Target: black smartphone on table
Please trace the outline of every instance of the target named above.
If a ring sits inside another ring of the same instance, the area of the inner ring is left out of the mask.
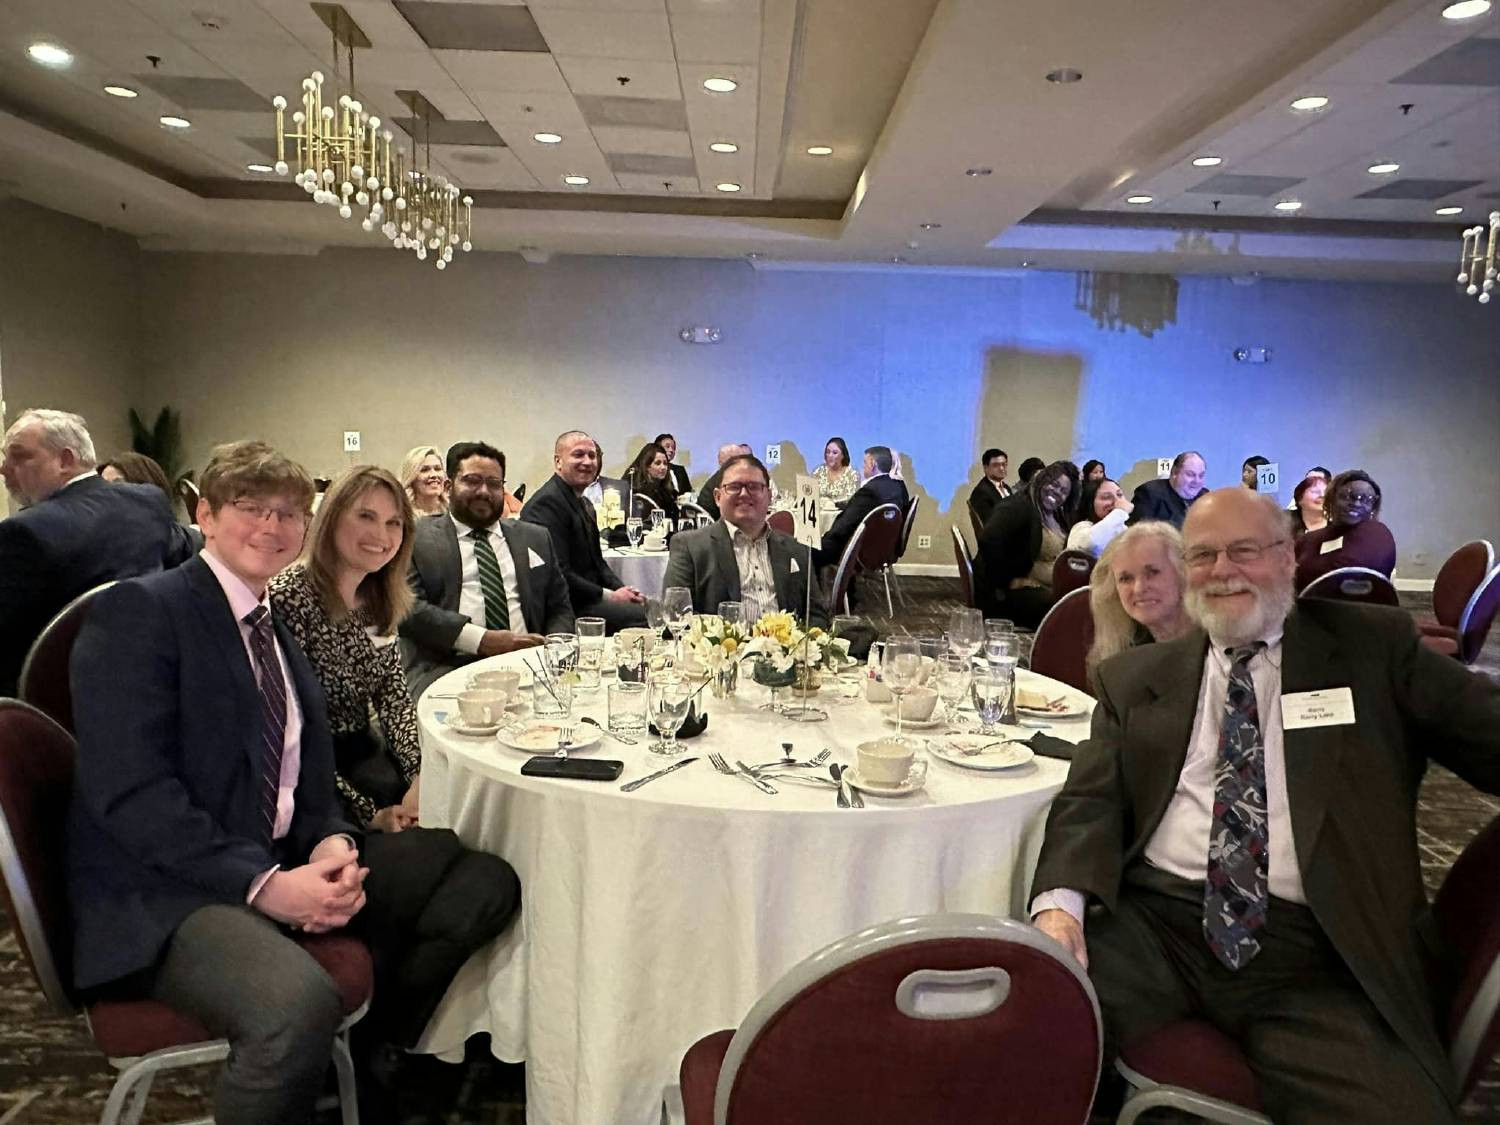
[[[605,759],[563,758],[547,755],[531,757],[522,766],[520,772],[527,776],[600,781],[612,781],[618,778],[623,770],[623,761]]]

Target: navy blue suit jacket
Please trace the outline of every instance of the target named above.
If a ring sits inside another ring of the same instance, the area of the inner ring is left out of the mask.
[[[68,835],[68,888],[74,923],[74,978],[77,988],[91,988],[155,964],[171,934],[191,912],[206,905],[244,903],[254,877],[275,865],[300,866],[320,839],[341,832],[360,834],[344,821],[335,792],[333,751],[321,686],[289,630],[276,621],[277,636],[301,707],[300,771],[289,835],[269,846],[264,842],[259,787],[261,705],[249,659],[226,596],[208,565],[197,557],[179,568],[119,584],[97,597],[71,653],[71,676],[79,753]]]
[[[44,500],[0,522],[0,695],[13,695],[27,651],[52,617],[76,596],[107,581],[147,574],[177,565],[194,553],[185,527],[176,523],[165,495],[154,486],[108,482],[92,476],[65,487]]]
[[[886,504],[895,504],[900,508],[903,520],[910,499],[906,484],[886,473],[867,480],[848,502],[822,538],[820,548],[815,557],[817,565],[836,565],[849,541],[860,524],[876,507]]]

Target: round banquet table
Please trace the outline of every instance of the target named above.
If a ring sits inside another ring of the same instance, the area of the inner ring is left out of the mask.
[[[712,768],[707,753],[764,764],[789,740],[801,760],[828,746],[835,762],[853,764],[857,743],[891,732],[877,707],[827,684],[814,698],[831,716],[825,723],[799,723],[758,708],[769,694],[742,670],[739,693],[728,700],[709,699],[710,727],[682,747],[699,760],[630,794],[619,787],[673,761],[648,752],[646,735],[633,747],[605,738],[574,755],[624,760],[621,779],[608,783],[526,777],[518,771],[529,755],[495,739],[459,735],[442,721],[457,704],[433,696],[457,692],[478,669],[517,666],[525,654],[509,654],[471,664],[442,678],[418,703],[423,753],[420,817],[424,826],[451,827],[468,846],[504,856],[521,876],[524,902],[518,922],[464,965],[427,1028],[417,1050],[457,1059],[469,1034],[488,1032],[497,1058],[526,1062],[527,1120],[538,1125],[655,1125],[685,1049],[706,1033],[737,1025],[764,991],[798,962],[838,938],[893,917],[949,910],[1022,917],[1050,802],[1066,776],[1067,762],[1041,757],[1015,770],[984,774],[930,757],[925,788],[910,796],[883,798],[866,793],[864,810],[837,808],[834,789],[781,782],[774,797]],[[1018,682],[1079,702],[1086,715],[1052,722],[1051,733],[1074,743],[1087,737],[1092,700],[1069,687],[1022,670]],[[604,690],[575,698],[573,717],[606,718]]]
[[[665,549],[658,551],[649,551],[642,548],[610,548],[603,552],[604,559],[626,586],[633,586],[649,597],[660,597],[667,568],[669,552]]]

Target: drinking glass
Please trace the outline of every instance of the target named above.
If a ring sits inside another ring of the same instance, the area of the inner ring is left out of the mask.
[[[533,714],[538,717],[568,718],[571,714],[573,687],[570,679],[560,675],[544,681],[539,679],[532,691],[532,699],[531,703]]]
[[[950,617],[948,636],[949,648],[955,653],[965,655],[971,658],[977,655],[983,647],[984,635],[984,620],[980,609],[970,608],[961,608],[953,611]]]
[[[902,733],[902,698],[917,682],[920,674],[922,657],[918,641],[911,637],[897,637],[886,640],[882,658],[882,680],[895,697],[898,738]]]
[[[652,511],[650,516],[653,532],[664,532],[667,519],[666,513],[661,508],[657,508]]]
[[[633,516],[626,520],[625,528],[628,542],[632,548],[638,547],[641,540],[643,527],[642,518]]]
[[[991,665],[983,665],[972,672],[971,697],[977,714],[981,722],[981,733],[987,737],[996,733],[995,727],[1001,720],[1009,704],[1013,683],[1007,674]]]
[[[607,685],[607,719],[609,730],[629,735],[647,730],[647,686],[642,682],[620,681]]]
[[[695,692],[695,685],[681,677],[670,675],[653,675],[648,686],[648,709],[651,720],[659,732],[660,740],[649,748],[652,753],[663,755],[674,755],[681,751],[675,737],[686,716]]]
[[[578,654],[578,634],[570,632],[548,633],[545,638],[544,657],[549,667],[562,678],[572,679],[565,674],[573,671],[576,666]]]
[[[660,640],[666,624],[666,616],[663,599],[647,597],[645,604],[645,611],[646,623],[653,635],[653,642]]]
[[[1005,678],[1011,687],[1006,702],[1006,712],[1003,721],[1013,723],[1015,719],[1013,705],[1015,674],[1019,652],[1019,639],[1015,634],[992,636],[986,639],[985,654],[987,667]]]
[[[857,615],[842,614],[833,616],[830,625],[830,636],[835,640],[851,640],[863,625],[863,619]],[[841,674],[852,671],[858,667],[857,662],[849,657],[847,663],[838,667],[837,672]]]
[[[601,617],[580,617],[575,622],[578,638],[578,649],[577,664],[579,676],[579,688],[584,691],[594,691],[600,686],[605,638],[605,619]]]
[[[969,689],[973,666],[971,658],[967,655],[943,654],[937,660],[937,689],[942,702],[946,721],[952,722],[957,715],[959,704]]]
[[[665,589],[662,600],[664,623],[675,641],[680,643],[681,638],[689,626],[694,612],[691,592],[687,587],[674,586]]]
[[[738,601],[730,601],[726,600],[719,603],[717,607],[717,614],[725,624],[743,624],[743,603]]]
[[[998,636],[1014,636],[1016,632],[1014,624],[1010,619],[987,619],[983,622],[985,639]]]

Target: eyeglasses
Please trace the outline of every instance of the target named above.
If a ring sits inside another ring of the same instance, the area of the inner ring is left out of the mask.
[[[487,477],[476,474],[462,474],[457,479],[460,484],[469,489],[477,490],[483,486],[493,493],[503,491],[505,483],[504,479],[499,477]]]
[[[306,523],[307,513],[300,511],[291,511],[271,506],[249,499],[237,499],[230,502],[230,505],[243,515],[256,522],[265,522],[273,516],[278,526],[285,527]]]
[[[1267,551],[1285,543],[1286,539],[1279,539],[1263,545],[1248,541],[1237,542],[1222,548],[1208,547],[1198,547],[1185,551],[1184,558],[1186,566],[1192,569],[1206,569],[1214,566],[1220,553],[1224,553],[1232,564],[1239,565],[1248,565],[1259,561]]]
[[[743,493],[752,496],[758,496],[767,491],[769,486],[759,482],[733,482],[722,484],[718,487],[726,494],[732,496],[737,496]]]
[[[1347,486],[1338,490],[1336,497],[1339,501],[1347,503],[1362,502],[1373,505],[1376,501],[1375,493],[1367,489],[1358,489]]]

